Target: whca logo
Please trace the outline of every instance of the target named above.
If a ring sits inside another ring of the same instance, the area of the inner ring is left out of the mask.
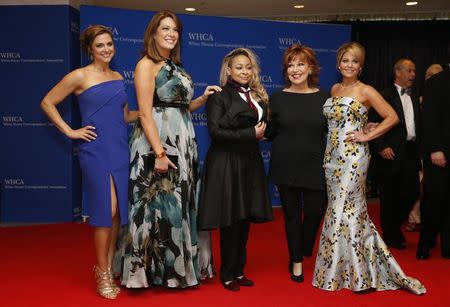
[[[264,83],[272,83],[272,77],[269,75],[261,75],[261,81]]]
[[[115,27],[109,27],[109,28],[112,32],[114,36],[120,35],[119,34],[119,32],[117,28]]]
[[[132,70],[123,70],[122,73],[123,73],[123,77],[128,80],[133,80],[134,78],[134,71]]]
[[[20,59],[21,57],[20,53],[18,52],[0,52],[0,59]]]
[[[3,123],[21,123],[23,122],[23,118],[20,116],[3,116]]]
[[[10,178],[8,179],[4,179],[5,185],[9,185],[9,186],[13,185],[17,186],[18,185],[23,185],[25,184],[23,179],[14,178]]]
[[[199,41],[214,41],[214,38],[212,34],[210,33],[191,32],[190,32],[189,31],[188,36],[190,40]]]
[[[191,119],[194,121],[206,121],[207,119],[207,114],[203,112],[199,112],[197,113],[192,113],[191,115]]]
[[[279,37],[279,43],[280,45],[289,46],[294,44],[298,44],[300,45],[302,44],[300,39],[299,38],[289,37]]]

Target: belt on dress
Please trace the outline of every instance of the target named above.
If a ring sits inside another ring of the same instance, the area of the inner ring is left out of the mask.
[[[188,109],[189,109],[189,104],[184,103],[180,102],[156,102],[156,100],[153,104],[154,107],[171,108]]]

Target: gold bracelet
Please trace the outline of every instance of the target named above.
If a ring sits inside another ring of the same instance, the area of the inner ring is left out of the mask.
[[[155,153],[156,159],[164,158],[163,157],[167,156],[165,151],[160,152],[162,153],[156,154]]]

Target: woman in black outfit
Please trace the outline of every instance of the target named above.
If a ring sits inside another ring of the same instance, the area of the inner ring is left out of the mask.
[[[281,91],[274,93],[270,99],[270,113],[271,121],[265,135],[273,141],[270,165],[269,178],[277,187],[281,201],[285,219],[285,228],[287,239],[290,259],[289,266],[292,281],[303,282],[302,260],[304,256],[311,256],[318,228],[327,202],[324,171],[322,166],[326,139],[327,123],[322,111],[322,106],[329,95],[317,88],[319,69],[317,60],[314,52],[311,48],[295,44],[286,50],[283,59],[283,71],[286,83],[286,87]]]
[[[246,261],[246,246],[249,230],[249,222],[264,222],[272,219],[272,211],[268,193],[267,184],[263,163],[259,147],[259,141],[264,135],[268,96],[260,81],[258,64],[256,55],[250,50],[245,48],[239,48],[232,51],[223,58],[220,76],[220,80],[223,90],[212,95],[208,99],[206,106],[208,129],[211,139],[211,144],[205,160],[200,197],[198,220],[199,229],[209,229],[220,228],[221,258],[220,279],[225,288],[232,291],[239,291],[241,286],[252,286],[253,282],[244,276],[244,268]]]

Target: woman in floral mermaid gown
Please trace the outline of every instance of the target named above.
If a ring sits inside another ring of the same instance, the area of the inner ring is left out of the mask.
[[[180,65],[179,56],[179,33],[181,26],[175,14],[167,11],[163,11],[154,15],[146,31],[144,38],[144,55],[137,65],[135,72],[135,83],[138,101],[140,120],[134,127],[130,140],[129,226],[121,231],[116,262],[116,272],[121,272],[121,284],[127,287],[135,288],[147,287],[152,284],[173,288],[181,288],[198,285],[201,278],[212,277],[212,264],[199,258],[206,254],[206,258],[210,260],[209,233],[197,233],[197,224],[198,160],[195,133],[190,113],[205,103],[208,95],[220,87],[208,87],[202,96],[192,101],[193,91],[193,80]],[[206,236],[205,240],[201,240],[200,236]]]
[[[328,206],[324,221],[313,279],[313,286],[330,291],[346,288],[356,292],[369,289],[386,290],[405,288],[416,294],[426,293],[425,287],[417,280],[406,276],[385,245],[368,215],[365,193],[367,168],[370,160],[368,142],[383,134],[399,121],[393,110],[373,88],[364,84],[357,79],[364,61],[364,48],[355,42],[342,45],[338,51],[337,58],[338,67],[343,77],[342,83],[334,85],[331,92],[333,97],[325,102],[323,109],[328,122],[328,132],[324,163],[328,197]],[[366,127],[368,110],[372,106],[384,120],[377,125]]]

